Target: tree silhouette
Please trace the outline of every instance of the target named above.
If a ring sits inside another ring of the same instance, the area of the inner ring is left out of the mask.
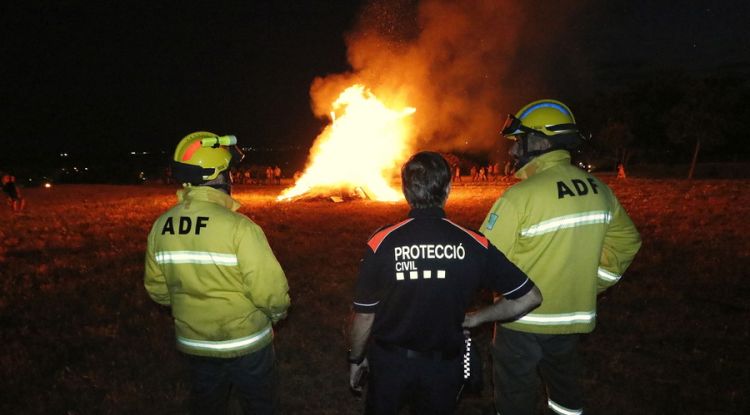
[[[600,142],[599,148],[603,149],[619,163],[621,163],[626,167],[632,155],[636,152],[635,141],[635,137],[628,124],[622,121],[616,120],[609,120],[600,131],[597,138]]]
[[[665,119],[666,133],[671,143],[684,149],[693,146],[691,165],[688,174],[688,179],[692,179],[695,167],[701,151],[707,151],[712,150],[725,144],[728,136],[727,131],[735,126],[738,121],[733,117],[737,115],[736,109],[740,99],[739,89],[736,83],[726,79],[704,79],[695,81],[687,85],[681,98],[672,108],[665,113]]]

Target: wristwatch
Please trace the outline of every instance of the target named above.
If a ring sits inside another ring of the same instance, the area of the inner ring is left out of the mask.
[[[364,361],[365,357],[366,357],[364,353],[360,356],[355,358],[351,357],[351,350],[349,350],[347,354],[347,359],[348,363],[353,364],[359,365]]]

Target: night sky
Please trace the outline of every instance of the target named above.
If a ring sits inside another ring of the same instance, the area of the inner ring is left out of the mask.
[[[2,163],[13,165],[39,154],[66,152],[111,155],[121,152],[171,150],[179,138],[194,130],[207,130],[222,134],[236,134],[244,146],[308,147],[323,124],[310,111],[309,87],[315,77],[349,71],[345,34],[355,29],[367,4],[363,1],[297,1],[200,2],[16,1],[0,6],[3,104]],[[549,76],[549,82],[568,85],[567,94],[580,93],[664,71],[707,73],[732,68],[750,72],[750,36],[745,26],[750,15],[745,1],[673,1],[618,0],[581,2],[573,9],[567,2],[534,2],[520,8],[525,20],[518,34],[521,47],[532,47],[522,39],[544,33],[555,13],[566,12],[569,24],[564,30],[557,28],[540,43],[536,54],[557,56],[561,49],[576,54],[576,65],[559,65]],[[380,2],[380,9],[391,7],[404,15],[400,24],[412,24],[419,1],[392,0]],[[535,10],[548,3],[552,12]],[[498,108],[501,113],[515,108]]]

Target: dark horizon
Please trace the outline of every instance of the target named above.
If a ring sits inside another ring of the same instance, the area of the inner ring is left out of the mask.
[[[149,3],[131,7],[116,2],[57,4],[18,2],[6,8],[1,26],[6,63],[1,70],[6,88],[4,111],[8,123],[2,134],[5,149],[0,157],[0,170],[27,164],[46,164],[63,152],[90,159],[116,158],[132,151],[171,152],[175,142],[191,131],[202,130],[237,135],[243,146],[308,149],[324,122],[312,115],[309,88],[314,78],[351,71],[345,37],[357,29],[366,10],[372,14],[373,2],[361,1],[334,3],[318,1],[286,2],[260,1],[234,8],[210,3]],[[665,1],[619,1],[602,4],[581,4],[576,10],[564,10],[569,23],[550,39],[525,35],[539,30],[519,29],[518,47],[542,56],[562,57],[553,70],[539,70],[531,77],[545,80],[538,90],[569,97],[570,102],[583,102],[603,90],[660,78],[720,76],[730,74],[746,80],[750,74],[750,36],[743,26],[748,6],[743,2],[694,2],[678,9]],[[418,32],[413,13],[422,3],[414,0],[390,0],[377,2],[378,9],[400,14],[381,18]],[[525,22],[545,27],[545,14],[531,4],[517,7]],[[525,53],[518,54],[507,84],[533,66],[523,61]],[[529,91],[518,90],[510,101],[514,103],[524,101]],[[497,108],[498,115],[515,108]]]

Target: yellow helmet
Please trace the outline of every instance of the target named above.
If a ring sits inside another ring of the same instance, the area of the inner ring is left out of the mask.
[[[237,139],[234,135],[219,136],[211,132],[199,131],[185,136],[178,144],[175,150],[172,163],[173,175],[179,182],[197,185],[215,179],[232,165],[241,161],[244,156],[237,146]]]
[[[559,101],[550,99],[542,99],[524,106],[515,116],[509,113],[501,134],[514,140],[517,135],[534,132],[542,134],[547,137],[551,137],[563,134],[579,133],[575,120],[571,110],[566,105]]]

